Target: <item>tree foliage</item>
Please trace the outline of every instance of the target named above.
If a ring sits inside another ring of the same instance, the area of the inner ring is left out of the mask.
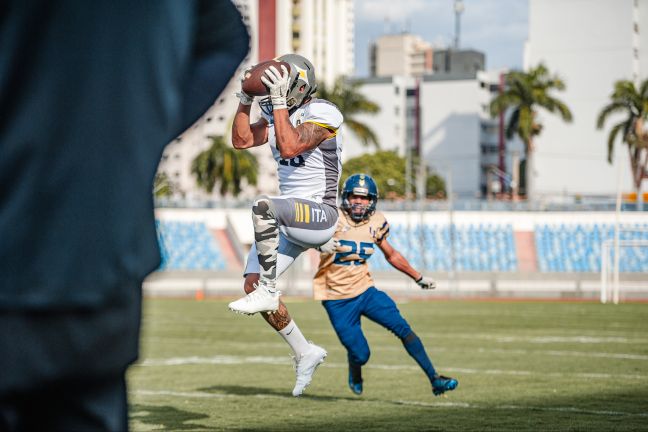
[[[642,180],[648,176],[648,132],[645,128],[645,123],[648,116],[648,79],[637,88],[632,81],[622,80],[615,83],[614,90],[610,97],[611,102],[602,109],[597,118],[597,128],[602,129],[606,121],[613,115],[619,115],[624,117],[610,129],[607,142],[608,162],[612,163],[614,155],[614,144],[618,136],[628,147],[633,183],[636,189],[640,189]]]
[[[395,151],[380,151],[373,154],[367,154],[352,158],[343,164],[342,182],[349,176],[356,173],[365,173],[371,175],[377,183],[379,194],[381,198],[400,198],[405,196],[406,188],[405,174],[406,170],[406,160],[398,155]],[[445,197],[445,183],[443,179],[435,174],[429,174],[426,180],[426,196],[429,198],[441,198]],[[416,159],[413,164],[413,172],[417,172],[418,162]]]
[[[540,64],[527,72],[517,71],[510,72],[506,77],[506,89],[493,100],[490,105],[491,116],[495,116],[509,109],[513,110],[510,116],[506,129],[507,138],[512,138],[516,133],[525,144],[527,153],[533,151],[533,138],[541,133],[542,126],[537,119],[537,109],[542,108],[551,113],[557,113],[566,122],[572,122],[572,114],[568,107],[560,100],[549,94],[554,90],[562,91],[566,88],[564,82],[556,75],[551,75],[549,71],[544,64]]]
[[[168,178],[167,173],[159,172],[155,174],[153,189],[153,194],[155,198],[168,198],[172,196],[177,191],[177,186]]]
[[[551,75],[545,65],[541,63],[527,72],[513,71],[507,74],[505,90],[492,100],[490,106],[490,112],[493,117],[503,113],[508,110],[512,110],[506,126],[506,135],[509,139],[517,134],[524,143],[526,157],[524,175],[520,180],[520,184],[524,186],[524,192],[527,196],[532,177],[530,175],[533,171],[532,157],[534,152],[534,138],[542,132],[543,125],[539,121],[537,117],[538,108],[542,108],[551,113],[556,113],[566,122],[572,122],[572,115],[570,110],[563,102],[552,95],[552,91],[562,91],[566,88],[564,82],[556,75]]]
[[[367,125],[357,120],[354,116],[361,113],[369,113],[374,114],[380,111],[379,105],[369,100],[361,93],[358,90],[362,83],[358,81],[351,82],[343,77],[339,77],[335,82],[332,88],[328,88],[324,85],[319,86],[316,96],[327,100],[335,104],[344,116],[344,124],[353,134],[357,136],[365,147],[371,145],[379,149],[379,141],[374,131]]]
[[[209,136],[212,143],[208,149],[198,154],[192,162],[191,171],[195,178],[199,188],[212,193],[217,184],[219,193],[222,197],[229,193],[236,197],[241,193],[241,183],[244,178],[250,185],[257,185],[258,164],[254,155],[245,150],[238,150],[228,146],[222,136]]]

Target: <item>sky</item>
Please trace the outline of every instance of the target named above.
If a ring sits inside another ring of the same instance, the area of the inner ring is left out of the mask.
[[[446,47],[453,43],[455,23],[454,18],[454,0],[355,0],[355,64],[357,76],[369,76],[369,49],[371,42],[381,35],[399,33],[405,31],[419,36],[435,46]],[[461,27],[460,48],[473,49],[484,52],[486,56],[486,69],[521,68],[523,61],[523,49],[528,33],[528,0],[463,0],[465,11],[461,15]]]

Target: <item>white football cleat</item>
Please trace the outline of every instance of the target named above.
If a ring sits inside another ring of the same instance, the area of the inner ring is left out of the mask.
[[[250,315],[260,312],[273,312],[277,310],[279,305],[280,290],[273,293],[269,292],[263,285],[259,284],[254,291],[248,294],[244,297],[233,302],[229,303],[229,309],[238,313]]]
[[[299,359],[295,358],[296,379],[296,383],[292,393],[296,397],[300,396],[311,382],[313,375],[320,364],[323,363],[327,355],[326,350],[310,342],[309,343],[311,347],[309,351],[301,355]]]

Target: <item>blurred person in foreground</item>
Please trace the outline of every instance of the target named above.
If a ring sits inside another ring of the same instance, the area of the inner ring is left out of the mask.
[[[284,339],[294,353],[296,380],[292,393],[296,397],[301,395],[310,383],[317,368],[325,359],[327,352],[321,347],[307,341],[280,298],[280,292],[276,286],[277,279],[303,251],[326,243],[334,233],[338,218],[337,199],[341,167],[342,140],[336,134],[343,121],[343,116],[335,105],[328,101],[312,97],[317,87],[315,68],[309,60],[298,54],[286,54],[275,59],[287,63],[291,68],[270,66],[260,80],[269,88],[269,96],[258,101],[263,117],[254,123],[250,123],[250,110],[254,99],[242,90],[237,95],[240,100],[232,127],[232,145],[239,150],[268,144],[277,163],[280,196],[258,196],[252,206],[252,217],[255,241],[249,253],[244,273],[244,290],[248,295],[229,304],[229,308],[234,312],[251,315],[260,312],[269,325]]]
[[[362,367],[369,361],[370,349],[361,327],[361,317],[364,316],[387,329],[400,339],[405,349],[425,373],[430,382],[434,395],[440,395],[457,387],[458,383],[456,379],[439,375],[430,360],[420,339],[401,315],[396,303],[385,293],[375,288],[367,262],[378,246],[391,265],[411,278],[424,290],[435,288],[435,282],[424,276],[412,267],[407,260],[388,241],[389,225],[384,215],[376,210],[378,199],[378,189],[373,179],[367,174],[353,174],[344,183],[342,193],[342,204],[336,232],[331,240],[319,248],[321,252],[319,267],[314,279],[314,298],[320,300],[340,341],[347,350],[348,366],[348,384],[353,394],[360,395],[363,391]]]
[[[0,297],[0,431],[123,431],[128,429],[126,368],[137,359],[141,313],[141,284],[146,275],[159,266],[160,258],[154,224],[152,181],[164,146],[192,123],[213,103],[248,52],[249,38],[239,13],[229,0],[201,1],[156,0],[152,1],[101,0],[85,3],[72,0],[11,0],[0,5]]]

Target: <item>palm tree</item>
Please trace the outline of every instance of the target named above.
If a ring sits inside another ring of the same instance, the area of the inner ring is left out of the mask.
[[[170,180],[167,174],[163,172],[156,173],[154,178],[153,193],[155,198],[169,198],[173,196],[173,194],[177,192],[178,188],[176,184]]]
[[[632,81],[622,80],[615,83],[614,90],[610,98],[611,102],[602,109],[597,118],[597,128],[602,129],[606,120],[613,114],[622,114],[625,118],[613,126],[609,133],[607,145],[608,149],[608,162],[612,164],[616,138],[621,134],[621,140],[627,144],[628,148],[633,184],[637,193],[637,199],[642,202],[640,194],[642,180],[648,177],[648,132],[644,128],[644,123],[648,115],[648,80],[644,80],[638,89]]]
[[[355,119],[354,116],[361,113],[369,113],[374,114],[380,111],[379,105],[367,99],[358,89],[363,83],[359,81],[350,81],[341,76],[335,82],[332,88],[328,88],[325,86],[318,87],[317,96],[327,100],[335,104],[344,116],[344,125],[350,129],[360,140],[365,147],[372,143],[377,148],[379,148],[379,142],[377,137],[373,130],[363,123]]]
[[[210,148],[198,154],[192,162],[191,171],[196,178],[197,186],[211,194],[217,182],[219,186],[219,195],[224,196],[229,192],[236,197],[241,193],[241,180],[246,179],[249,185],[257,185],[258,164],[254,155],[245,150],[236,150],[226,144],[223,136],[210,136],[209,138],[212,142]]]
[[[565,122],[571,122],[572,115],[568,107],[561,101],[550,94],[552,90],[565,90],[565,84],[558,76],[550,74],[547,68],[542,63],[526,72],[514,71],[506,75],[506,89],[495,98],[490,105],[491,116],[495,116],[507,110],[512,109],[506,129],[506,135],[509,140],[516,133],[523,142],[525,147],[526,159],[522,181],[526,195],[528,200],[530,194],[533,169],[532,163],[534,152],[534,138],[542,132],[542,126],[537,119],[537,108],[541,107],[551,113],[557,112]]]

